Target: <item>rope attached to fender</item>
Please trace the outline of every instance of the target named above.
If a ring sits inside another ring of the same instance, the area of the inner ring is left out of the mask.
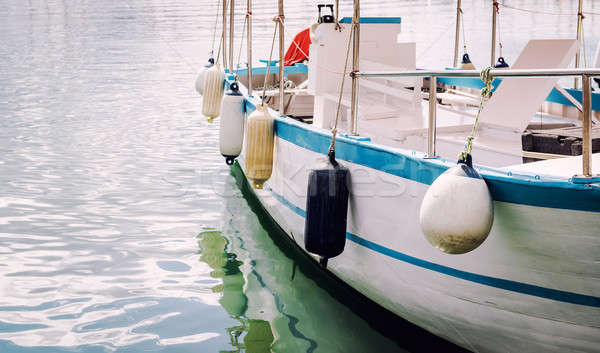
[[[268,77],[270,73],[271,62],[272,58],[273,50],[275,43],[278,25],[278,19],[276,16],[276,18],[272,20],[275,22],[274,30],[271,48],[270,51],[269,60],[267,66],[267,70],[264,78],[263,91],[262,97],[261,100],[261,106],[264,106],[264,102],[266,95],[266,90]],[[281,72],[281,68],[280,66],[280,70]],[[281,62],[280,65],[281,67]]]
[[[343,95],[344,85],[346,76],[351,45],[354,32],[352,25],[349,30],[348,42],[345,61],[340,90],[336,112],[336,115],[334,125],[332,129],[332,136],[331,141],[328,152],[328,156],[330,161],[336,168],[338,164],[335,160],[335,139],[337,132],[337,128],[339,120],[339,116],[341,107],[341,103]]]
[[[335,24],[334,29],[337,31],[341,32],[342,30],[342,28],[339,22],[339,0],[336,0],[335,7]]]
[[[472,153],[473,142],[477,128],[481,111],[482,111],[484,103],[490,95],[494,89],[493,82],[494,78],[490,75],[490,71],[494,67],[490,66],[483,69],[480,74],[481,79],[485,85],[481,90],[480,94],[481,96],[479,105],[474,124],[473,125],[471,133],[466,139],[464,147],[464,151],[459,154],[459,160],[467,163],[468,155]]]
[[[215,23],[213,29],[212,42],[211,46],[211,50],[210,54],[212,58],[214,55],[214,49],[215,45],[216,33],[217,26],[220,10],[220,2],[218,2],[217,5],[217,9],[215,19]]]
[[[238,79],[240,67],[241,58],[241,54],[245,37],[247,21],[248,21],[248,15],[246,15],[244,21],[242,36],[240,41],[240,45],[238,54],[238,58],[237,62],[235,80],[237,81]]]

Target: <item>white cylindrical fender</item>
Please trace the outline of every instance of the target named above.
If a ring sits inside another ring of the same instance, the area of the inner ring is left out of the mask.
[[[230,166],[233,162],[240,154],[242,149],[244,138],[245,115],[244,112],[244,96],[239,92],[238,85],[235,81],[230,87],[230,90],[223,97],[223,99],[220,122],[220,152],[226,159],[226,163]]]
[[[246,175],[253,182],[253,187],[257,189],[262,189],[264,182],[270,178],[272,171],[274,139],[274,119],[270,114],[267,105],[257,105],[255,112],[249,115],[247,120],[245,144],[245,159]]]
[[[195,82],[195,88],[197,92],[201,95],[203,95],[205,78],[207,70],[214,65],[214,59],[210,58],[205,66],[203,66],[199,72],[197,78]]]
[[[455,254],[462,254],[477,248],[487,237],[492,227],[494,216],[493,201],[484,179],[471,167],[463,163],[459,163],[442,174],[434,181],[427,191],[421,205],[420,214],[420,224],[427,240],[435,247],[446,253]]]
[[[198,94],[202,96],[204,91],[204,85],[206,73],[208,69],[209,68],[203,67],[199,72],[197,78],[195,82],[195,88],[198,93]]]
[[[219,64],[217,63],[207,70],[205,75],[203,103],[202,110],[202,114],[210,118],[215,118],[220,115],[222,100],[224,89],[224,73]]]
[[[201,68],[198,74],[197,78],[195,82],[195,88],[199,95],[203,95],[203,92],[204,80],[207,69],[203,67],[204,68]]]

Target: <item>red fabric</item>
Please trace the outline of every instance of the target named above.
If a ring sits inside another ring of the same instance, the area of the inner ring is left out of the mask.
[[[311,43],[309,28],[308,28],[298,33],[295,37],[293,41],[287,51],[284,58],[284,65],[289,66],[302,61],[308,58],[309,52],[309,46]]]

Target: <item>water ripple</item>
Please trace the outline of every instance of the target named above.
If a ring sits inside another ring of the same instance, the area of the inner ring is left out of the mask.
[[[257,352],[331,352],[398,351],[398,346],[384,338],[299,271],[291,282],[296,265],[275,247],[240,194],[218,152],[218,123],[209,124],[201,115],[201,100],[193,89],[196,72],[209,50],[217,1],[170,0],[159,2],[141,1],[4,0],[0,2],[0,78],[0,299],[0,352],[198,352],[238,351]],[[404,15],[402,40],[417,40],[419,45],[450,36],[443,32],[453,20],[452,0],[394,2],[369,0],[362,3],[365,15]],[[469,44],[478,48],[488,48],[488,34],[475,30],[490,14],[483,1],[463,1]],[[314,21],[317,0],[287,1],[288,29],[294,33]],[[524,46],[524,33],[530,25],[529,17],[501,18],[511,23],[503,26],[506,55],[512,56]],[[536,37],[560,34],[572,38],[574,22],[555,23],[549,17],[535,20]],[[421,56],[419,66],[437,66],[449,64],[452,51],[449,38],[432,47],[437,54]],[[272,35],[272,21],[255,21],[255,39]],[[255,1],[255,12],[266,18],[277,13],[271,2]],[[599,26],[586,26],[588,43],[597,43]],[[256,59],[268,54],[268,41],[256,41]],[[471,54],[476,63],[486,63],[488,49]],[[342,13],[351,13],[350,2],[342,2]],[[556,2],[551,7],[568,7],[570,2]],[[245,19],[238,15],[235,25],[239,28]]]

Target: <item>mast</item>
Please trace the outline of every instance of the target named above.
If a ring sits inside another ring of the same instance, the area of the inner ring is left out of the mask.
[[[579,43],[581,39],[582,29],[582,22],[584,17],[582,11],[582,4],[583,0],[579,0],[578,6],[577,23],[577,31],[576,38],[578,42]],[[575,68],[579,68],[580,64],[580,57],[581,47],[579,47],[576,53],[575,60]],[[575,76],[574,81],[574,88],[578,90],[579,84],[579,78]]]
[[[353,73],[358,72],[359,68],[359,52],[360,30],[360,0],[354,0],[354,7],[352,23],[353,39],[353,47],[352,70]],[[358,77],[352,74],[351,112],[351,134],[356,135],[358,134],[357,114],[358,92]]]
[[[230,73],[232,73],[234,69],[233,67],[234,63],[234,16],[235,0],[231,0],[230,3],[230,14],[229,19],[230,23],[229,30],[229,65],[228,63]]]
[[[222,31],[222,45],[223,63],[223,67],[226,68],[228,63],[227,58],[226,40],[227,28],[227,0],[223,0],[223,13],[222,18],[223,16],[222,22],[223,20]]]
[[[456,68],[458,64],[459,46],[459,37],[460,29],[461,11],[462,13],[461,6],[461,0],[457,0],[456,21],[455,39],[454,48],[454,54],[453,67]]]
[[[278,3],[279,32],[279,109],[280,115],[285,115],[284,108],[284,70],[284,34],[284,13],[283,0],[279,0]]]
[[[252,0],[247,0],[247,15],[246,13],[247,21],[247,51],[248,85],[247,84],[248,91],[248,95],[252,97],[253,86],[252,81],[253,77],[252,70]]]
[[[495,60],[496,38],[497,16],[498,7],[498,3],[494,0],[493,2],[492,27],[491,48],[491,61],[490,66],[494,67],[495,63]]]

